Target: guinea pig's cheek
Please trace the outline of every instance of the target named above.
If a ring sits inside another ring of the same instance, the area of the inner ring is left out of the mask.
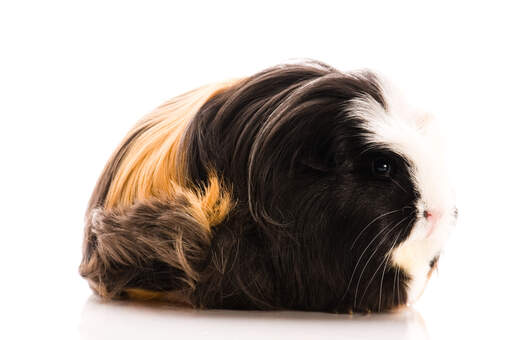
[[[433,252],[425,241],[408,239],[395,249],[392,256],[394,264],[400,268],[409,276],[409,280],[407,283],[407,303],[413,303],[418,299],[423,291],[430,271],[429,259],[433,257],[429,255]]]

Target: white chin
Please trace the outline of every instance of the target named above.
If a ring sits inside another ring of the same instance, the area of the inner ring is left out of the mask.
[[[426,223],[420,219],[413,228],[408,238],[392,251],[392,257],[394,264],[403,270],[410,278],[408,285],[408,303],[413,303],[419,299],[423,292],[427,283],[431,269],[430,263],[435,257],[439,255],[449,235],[451,229],[451,225],[447,223],[439,223],[432,232],[430,231]]]

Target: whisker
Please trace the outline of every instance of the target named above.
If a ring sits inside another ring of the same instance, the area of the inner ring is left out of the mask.
[[[390,211],[381,215],[380,215],[374,219],[367,225],[364,227],[354,240],[350,248],[351,251],[359,238],[364,232],[364,231],[379,219],[402,210],[398,209],[396,210]]]
[[[397,279],[398,277],[397,284],[397,304],[399,307],[401,303],[400,290],[400,272],[399,268],[397,266],[396,268],[398,269],[397,272]]]
[[[382,291],[384,278],[386,269],[389,265],[389,260],[390,260],[392,255],[392,251],[394,248],[403,231],[401,231],[397,236],[392,246],[390,251],[387,256],[387,264],[384,266],[381,278],[379,293],[379,305],[378,310],[380,313],[381,309],[381,305]]]
[[[396,224],[392,229],[388,231],[379,244],[375,250],[366,263],[360,275],[356,289],[356,292],[355,294],[357,298],[357,295],[358,287],[365,269],[371,260],[374,255],[380,247],[385,241],[388,235],[398,227],[403,221],[411,216],[411,214],[409,214],[409,215],[405,217]],[[363,299],[368,289],[373,281],[379,270],[382,265],[384,265],[387,255],[386,255],[380,265],[379,265],[370,279],[361,297],[361,301]],[[394,245],[398,239],[398,237],[397,237],[393,246],[394,248]],[[400,231],[399,236],[401,233]]]
[[[410,215],[408,215],[401,220],[396,224],[389,230],[387,230],[387,232],[378,245],[365,264],[362,270],[356,286],[354,297],[354,307],[358,306],[356,302],[357,298],[358,288],[365,270],[373,257],[385,241],[386,240],[386,236],[388,235],[398,227],[403,221],[407,219]],[[371,244],[369,244],[363,253],[360,257],[361,260],[362,256],[366,250],[370,245]],[[376,239],[376,237],[380,235],[380,233],[373,238]],[[374,243],[372,239],[372,242],[369,243]]]
[[[372,282],[381,267],[382,267],[386,260],[388,256],[389,255],[386,255],[383,260],[376,269],[374,273],[368,282],[367,286],[366,287],[361,296],[360,300],[362,301]],[[384,268],[385,270],[385,265]],[[379,305],[380,307],[380,302]]]
[[[396,284],[396,280],[398,271],[398,267],[396,265],[395,267],[394,279],[393,283],[392,300],[392,304],[394,304],[395,298],[394,299],[395,294]]]
[[[397,266],[395,266],[395,271],[393,284],[392,299],[392,304],[394,304],[395,298],[394,299],[395,293],[395,288],[397,292],[397,305],[401,304],[400,303],[400,294],[399,279],[400,281],[399,272],[399,267]],[[403,230],[407,230],[410,225],[414,220],[411,220],[408,224],[406,229]],[[401,231],[399,235],[400,238],[401,234],[404,231]],[[398,280],[397,282],[397,278],[398,276]],[[393,248],[395,246],[394,244]],[[379,302],[380,304],[380,299]]]
[[[358,259],[352,273],[348,284],[345,292],[343,296],[344,299],[346,295],[347,294],[355,274],[359,264],[362,259],[364,255],[371,245],[378,237],[381,234],[386,231],[386,228],[390,226],[393,223],[390,223],[379,232],[368,244]]]

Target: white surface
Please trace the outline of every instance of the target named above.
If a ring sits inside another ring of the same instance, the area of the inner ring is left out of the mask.
[[[411,309],[395,314],[387,314],[360,316],[338,315],[319,313],[308,313],[287,311],[281,312],[271,312],[213,311],[199,311],[158,307],[139,306],[128,303],[103,303],[93,296],[88,301],[83,311],[80,329],[84,339],[111,339],[117,337],[125,339],[154,338],[161,339],[170,337],[222,339],[293,339],[349,338],[356,339],[370,339],[380,337],[384,334],[391,339],[412,339],[422,340],[428,338],[427,330],[420,314]]]
[[[318,1],[303,6],[295,2],[259,2],[250,8],[241,3],[228,5],[217,0],[206,5],[145,2],[138,5],[126,2],[0,2],[0,143],[2,152],[0,209],[1,312],[0,338],[104,339],[197,338],[229,339],[276,338],[481,339],[512,339],[509,323],[512,281],[510,272],[512,224],[510,215],[512,158],[510,154],[511,79],[510,10],[502,3],[486,2],[486,6],[463,3],[416,5],[410,3],[358,2],[357,7]],[[84,211],[95,181],[112,150],[136,120],[166,99],[208,82],[246,75],[293,57],[315,57],[343,70],[365,67],[379,70],[410,92],[409,100],[443,118],[451,145],[460,219],[454,235],[440,262],[440,270],[415,308],[391,315],[349,316],[290,312],[268,313],[220,311],[198,311],[98,302],[78,274]]]

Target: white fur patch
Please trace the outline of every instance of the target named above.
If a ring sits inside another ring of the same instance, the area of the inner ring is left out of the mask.
[[[435,119],[432,115],[423,113],[410,107],[396,95],[397,91],[391,91],[389,86],[380,85],[387,105],[386,110],[372,96],[365,96],[352,100],[350,110],[354,116],[364,121],[365,128],[372,132],[366,138],[373,144],[386,146],[409,161],[411,165],[412,179],[420,196],[417,206],[418,215],[417,220],[408,238],[393,251],[392,256],[394,264],[400,267],[411,277],[408,293],[408,302],[414,302],[424,289],[430,269],[430,261],[441,252],[443,246],[454,224],[455,220],[453,213],[455,206],[454,194],[445,164],[443,142],[440,132]],[[439,217],[434,225],[423,216],[425,210],[438,212]]]

